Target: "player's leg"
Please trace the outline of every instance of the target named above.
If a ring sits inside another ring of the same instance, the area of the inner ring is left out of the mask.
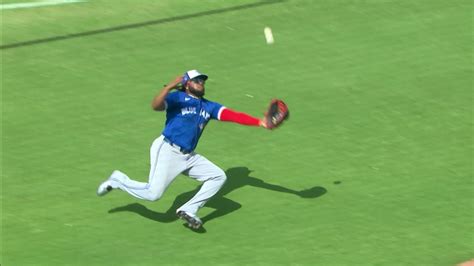
[[[100,185],[97,192],[98,195],[101,196],[105,195],[113,189],[122,188],[122,190],[133,189],[143,190],[148,186],[148,182],[142,182],[130,179],[126,174],[118,170],[114,170],[107,180]],[[152,144],[150,150],[150,173],[155,169],[156,159],[158,155],[159,147],[160,141],[159,143],[160,138],[156,138]]]
[[[163,137],[159,137],[154,142],[150,150],[150,167],[149,180],[144,187],[137,188],[132,186],[127,186],[125,183],[119,184],[118,188],[127,192],[135,197],[142,199],[153,201],[160,199],[165,191],[173,180],[182,172],[186,169],[186,160],[185,156],[177,151],[167,143],[163,141]]]
[[[145,187],[146,187],[147,183],[146,182],[142,182],[130,179],[126,174],[118,170],[114,170],[110,177],[109,176],[109,180],[111,180],[123,183],[126,186],[131,188],[142,189]],[[117,188],[117,186],[113,187],[116,188]]]
[[[179,208],[178,208],[177,212],[182,211],[186,212],[192,216],[196,216],[197,211],[211,198],[221,189],[224,184],[226,180],[226,176],[224,171],[204,157],[196,153],[188,162],[188,166],[189,170],[185,172],[186,175],[199,181],[204,182],[200,189],[194,197]]]
[[[150,170],[149,179],[147,183],[135,181],[130,179],[124,174],[115,170],[110,179],[111,188],[118,188],[128,193],[137,198],[153,201],[160,199],[164,192],[172,181],[183,171],[185,170],[186,164],[186,159],[184,155],[177,152],[167,143],[163,141],[163,137],[158,137],[153,143],[150,150]]]
[[[128,187],[143,188],[146,184],[147,183],[140,182],[133,180],[130,179],[127,175],[122,172],[118,170],[114,170],[107,180],[101,183],[98,188],[97,193],[98,196],[102,196],[106,194],[112,190],[118,188],[120,183],[126,184]]]

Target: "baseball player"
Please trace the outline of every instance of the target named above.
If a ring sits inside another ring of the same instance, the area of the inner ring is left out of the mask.
[[[203,183],[199,191],[187,202],[177,209],[176,213],[178,217],[186,221],[191,228],[198,229],[203,223],[197,215],[198,210],[212,197],[219,191],[226,181],[226,176],[224,171],[203,156],[194,152],[204,128],[211,119],[223,121],[228,121],[250,126],[258,126],[271,129],[270,120],[256,118],[247,114],[234,111],[216,102],[210,101],[204,98],[205,92],[205,82],[209,77],[195,70],[189,70],[182,76],[177,77],[164,87],[160,93],[151,101],[152,108],[157,111],[166,111],[166,120],[164,129],[161,135],[152,142],[150,153],[150,170],[148,182],[139,182],[131,179],[123,172],[115,170],[107,180],[100,184],[97,191],[98,196],[102,196],[114,189],[120,189],[137,198],[152,201],[159,200],[173,180],[182,173]],[[173,88],[178,90],[172,92]]]

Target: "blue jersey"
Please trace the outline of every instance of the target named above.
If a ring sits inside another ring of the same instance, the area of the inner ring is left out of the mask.
[[[169,93],[165,99],[166,111],[166,120],[165,127],[162,134],[173,143],[188,151],[192,151],[196,148],[199,139],[205,127],[210,119],[219,119],[220,113],[224,108],[221,104],[207,100],[203,98],[199,99],[192,97],[184,92],[180,91],[174,91],[176,92]]]

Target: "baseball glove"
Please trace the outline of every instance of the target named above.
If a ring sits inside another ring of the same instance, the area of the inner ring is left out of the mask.
[[[284,120],[288,119],[289,115],[289,111],[287,105],[281,100],[277,99],[273,99],[270,103],[270,104],[264,116],[265,122],[267,129],[273,129],[278,127],[282,124]]]

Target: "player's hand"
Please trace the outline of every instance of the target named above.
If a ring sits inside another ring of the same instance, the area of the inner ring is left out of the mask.
[[[175,78],[169,82],[166,86],[167,87],[171,89],[177,88],[180,83],[181,85],[181,82],[183,78],[183,76],[179,76]]]
[[[260,126],[267,129],[269,128],[265,121],[265,118],[261,118],[263,119],[260,119]]]

